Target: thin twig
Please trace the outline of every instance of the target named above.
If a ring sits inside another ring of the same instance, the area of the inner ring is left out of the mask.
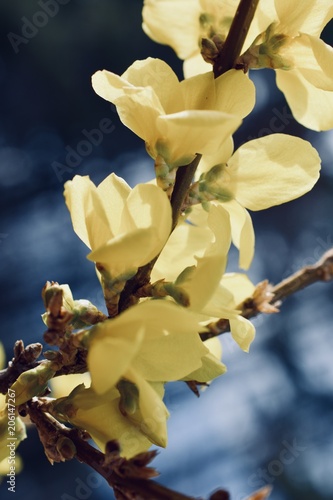
[[[320,258],[317,263],[311,266],[307,266],[303,268],[269,289],[269,293],[271,298],[266,302],[272,306],[279,306],[281,302],[291,295],[317,282],[322,281],[327,282],[333,280],[333,247]],[[241,311],[240,315],[248,319],[252,318],[263,312],[260,301],[258,302],[254,297],[250,297],[236,308]],[[228,320],[222,318],[217,321],[208,325],[209,332],[201,332],[200,336],[203,341],[213,337],[230,331],[230,324]]]
[[[241,0],[230,28],[229,32],[220,52],[215,60],[213,69],[215,78],[221,75],[227,71],[233,68],[236,61],[239,56],[252,21],[258,4],[260,0]]]
[[[172,212],[172,226],[173,230],[176,227],[183,205],[197,168],[202,156],[201,154],[197,154],[193,161],[189,165],[185,166],[179,167],[177,171],[175,183],[171,198]]]
[[[39,400],[35,399],[26,405],[26,410],[29,415],[31,420],[36,426],[47,456],[51,463],[69,460],[73,458],[92,467],[96,472],[102,476],[115,491],[121,493],[124,498],[139,500],[196,500],[193,498],[169,489],[154,481],[140,477],[133,476],[133,472],[140,475],[140,470],[134,465],[135,459],[127,460],[114,453],[113,460],[89,444],[84,437],[84,432],[77,429],[70,429],[56,420],[53,416],[47,413],[43,409],[43,405]]]

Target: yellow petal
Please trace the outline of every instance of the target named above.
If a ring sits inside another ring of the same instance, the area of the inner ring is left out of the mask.
[[[70,212],[71,217],[74,229],[76,233],[87,246],[93,249],[109,239],[113,236],[106,213],[97,192],[97,188],[87,176],[83,177],[76,175],[72,181],[65,182],[65,192],[64,192],[66,204]]]
[[[202,258],[197,258],[197,266],[186,281],[181,284],[182,288],[187,292],[190,298],[190,308],[198,312],[202,310],[218,286],[226,267],[228,250],[231,242],[231,232],[229,216],[227,212],[220,206],[212,205],[210,210],[207,222],[215,237],[215,241],[209,245]]]
[[[209,111],[194,110],[190,111],[185,111],[174,114],[159,116],[156,121],[160,137],[167,137],[167,160],[169,165],[185,165],[187,161],[191,161],[197,153],[205,153],[209,154],[216,150],[228,137],[234,133],[241,123],[241,119],[237,116],[231,115],[216,111]],[[165,150],[160,153],[165,157]],[[182,158],[183,164],[178,160]]]
[[[246,299],[252,296],[255,290],[255,286],[249,279],[245,274],[235,273],[225,273],[221,282],[221,286],[227,288],[228,292],[232,294],[232,301],[228,305],[228,307],[235,308],[239,305]]]
[[[255,236],[251,217],[245,208],[240,205],[236,200],[231,200],[231,201],[223,203],[223,208],[229,213],[231,226],[232,240],[234,244],[239,250],[239,267],[243,269],[248,269],[253,259],[254,253]]]
[[[230,319],[230,325],[231,333],[233,338],[241,348],[243,350],[246,352],[249,352],[250,343],[251,344],[255,337],[255,329],[253,325],[250,321],[246,319],[241,316],[237,316],[236,318]]]
[[[105,211],[105,213],[109,215],[109,224],[114,235],[119,234],[121,221],[121,216],[128,197],[131,192],[131,188],[125,181],[125,180],[113,173],[112,173],[107,177],[98,185],[97,190],[99,196],[103,204]]]
[[[176,279],[185,268],[196,264],[196,260],[195,256],[202,256],[206,248],[212,240],[213,236],[211,230],[207,227],[199,227],[186,223],[180,223],[171,234],[154,267],[152,273],[152,282],[165,278],[168,281],[175,281]],[[170,264],[172,261],[172,267]]]
[[[232,69],[227,72],[216,79],[216,108],[214,109],[222,110],[226,113],[234,114],[243,118],[251,112],[255,103],[255,86],[248,76],[241,71]]]
[[[320,159],[317,152],[308,142],[296,137],[280,134],[273,134],[247,143],[239,148],[229,161],[229,172],[236,185],[235,197],[242,205],[251,210],[260,210],[292,200],[304,194],[310,190],[318,179],[320,168]],[[292,156],[289,151],[293,151]]]
[[[297,121],[306,127],[316,131],[327,130],[333,128],[333,92],[319,89],[310,84],[302,75],[300,71],[296,70],[288,71],[276,70],[276,80],[278,88],[283,92],[294,116]]]
[[[124,233],[115,237],[86,256],[89,260],[103,264],[105,268],[113,278],[119,277],[123,275],[136,273],[137,268],[149,263],[158,253],[158,249],[161,245],[158,236],[158,230],[154,227],[149,227],[151,228],[134,230],[128,234]],[[135,253],[132,252],[135,247]]]
[[[158,187],[150,184],[137,184],[128,197],[122,220],[122,229],[126,231],[130,226],[128,220],[131,220],[136,228],[149,228],[154,227],[156,231],[155,247],[151,255],[147,258],[151,259],[157,255],[164,245],[171,232],[172,222],[172,212],[169,200],[165,192]]]
[[[294,67],[297,68],[308,82],[318,88],[324,90],[333,91],[333,48],[328,45],[318,38],[309,35],[301,34],[284,47],[281,49],[281,56],[291,59],[294,63]]]
[[[198,334],[200,327],[197,316],[183,308],[165,300],[149,300],[129,309],[123,315],[123,329],[128,328],[139,321],[143,321],[145,336],[139,351],[131,365],[146,379],[152,381],[165,381],[178,380],[201,366],[201,358],[208,352]]]
[[[209,349],[209,353],[202,358],[202,367],[188,375],[184,380],[194,380],[200,382],[208,382],[225,373],[227,370],[226,366],[220,362],[222,355],[222,345],[218,337],[214,337],[209,339],[204,342],[205,346]]]
[[[171,113],[184,109],[184,102],[180,90],[180,83],[176,75],[169,65],[162,60],[150,57],[144,60],[135,61],[125,72],[121,77],[127,80],[136,87],[148,87],[152,89],[154,94],[158,96],[158,100],[164,111],[164,112]]]
[[[121,449],[121,455],[129,459],[135,455],[149,449],[151,442],[144,435],[138,427],[130,421],[127,417],[122,415],[119,409],[120,396],[118,390],[114,389],[110,391],[104,396],[99,396],[90,388],[79,391],[72,399],[72,402],[77,411],[68,421],[74,425],[87,430],[101,450],[105,453],[105,447],[108,441],[115,440],[119,442]]]
[[[199,382],[208,382],[212,380],[225,373],[227,370],[226,366],[216,358],[213,354],[210,353],[202,358],[202,367],[188,375],[182,380],[193,380]]]
[[[315,36],[319,36],[324,27],[333,16],[333,6],[331,0],[302,0],[302,2],[291,2],[288,0],[279,0],[275,2],[276,8],[280,22],[285,33],[294,36],[301,32],[310,34]]]
[[[206,73],[212,70],[212,65],[204,61],[204,60],[201,54],[198,52],[185,59],[183,66],[183,72],[186,79],[194,76],[200,74]]]
[[[167,427],[166,423],[169,413],[162,400],[162,398],[152,386],[135,370],[132,369],[127,371],[126,378],[128,379],[136,385],[139,391],[139,413],[128,416],[129,419],[139,425],[140,431],[144,434],[155,444],[162,447],[166,447],[167,443]]]
[[[101,337],[97,336],[92,340],[89,347],[87,361],[92,380],[92,387],[97,394],[102,394],[113,388],[126,371],[140,348],[143,336],[143,331],[139,329],[132,331],[131,339],[125,338],[121,338],[120,336],[112,335],[112,323],[111,325],[110,335]]]
[[[59,398],[68,396],[78,385],[83,384],[87,387],[89,387],[91,382],[91,378],[88,372],[81,374],[70,374],[57,377],[53,377],[50,381],[52,392],[52,397]]]
[[[172,47],[180,59],[186,59],[195,50],[197,46],[199,30],[198,26],[198,22],[200,14],[200,6],[198,0],[164,0],[163,2],[156,0],[145,0],[142,13],[143,17],[143,29],[147,35],[155,41]],[[186,19],[186,30],[184,27],[184,19]]]

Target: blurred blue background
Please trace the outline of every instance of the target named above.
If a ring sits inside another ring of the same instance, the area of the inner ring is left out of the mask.
[[[132,184],[153,178],[153,163],[145,152],[143,143],[121,124],[114,109],[93,92],[89,79],[96,70],[105,68],[120,74],[135,60],[150,56],[164,58],[181,77],[181,63],[169,48],[155,44],[141,30],[141,0],[64,0],[54,15],[41,16],[43,0],[11,0],[0,4],[2,47],[0,58],[0,167],[1,211],[0,234],[1,338],[10,360],[15,339],[23,339],[25,343],[42,341],[44,326],[40,318],[43,308],[40,292],[47,279],[69,284],[76,298],[87,298],[103,309],[103,299],[92,265],[84,258],[88,250],[74,234],[63,198],[63,183],[77,174],[88,175],[97,183],[113,170]],[[272,500],[333,500],[333,288],[332,284],[317,284],[287,300],[280,314],[256,319],[257,336],[249,354],[241,353],[228,334],[222,337],[227,374],[215,382],[197,399],[181,382],[168,385],[166,401],[171,413],[169,424],[169,447],[161,452],[154,464],[161,472],[160,481],[167,486],[195,496],[206,495],[219,486],[229,490],[233,500],[243,500],[252,491],[266,484],[273,484]],[[318,134],[305,129],[293,120],[283,96],[276,88],[272,71],[251,74],[257,86],[258,100],[255,111],[236,135],[236,145],[274,131],[272,124],[279,124],[282,132],[307,138],[318,150],[323,160],[322,177],[311,193],[289,204],[254,214],[257,254],[249,274],[254,283],[267,278],[274,284],[304,265],[313,264],[333,243],[333,136],[331,132]],[[112,497],[103,481],[87,467],[74,462],[49,466],[34,428],[29,428],[29,438],[18,448],[25,465],[16,482],[17,500],[90,498],[96,500]],[[92,129],[97,129],[108,123],[100,143],[84,149],[81,142]],[[325,40],[333,46],[333,27],[327,27],[324,33]],[[237,254],[232,252],[228,269],[237,271]],[[0,498],[11,498],[5,482],[0,485]],[[66,154],[80,151],[68,169]]]

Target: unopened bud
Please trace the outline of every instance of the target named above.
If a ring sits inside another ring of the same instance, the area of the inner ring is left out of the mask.
[[[47,383],[53,376],[55,372],[50,361],[42,361],[37,367],[24,372],[21,374],[11,387],[11,391],[15,391],[15,405],[17,406],[22,404],[34,397],[44,393],[47,387]]]

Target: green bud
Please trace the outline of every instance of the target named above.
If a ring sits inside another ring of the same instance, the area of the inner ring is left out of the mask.
[[[119,408],[122,414],[126,416],[127,415],[131,415],[135,413],[138,408],[139,392],[135,384],[124,379],[123,379],[118,382],[117,387],[120,393],[120,397]]]
[[[37,396],[45,392],[48,381],[52,378],[56,371],[52,367],[52,362],[48,361],[43,361],[36,367],[27,371],[22,373],[11,387],[11,391],[15,391],[15,405],[17,406],[22,404],[31,399],[32,397]]]

